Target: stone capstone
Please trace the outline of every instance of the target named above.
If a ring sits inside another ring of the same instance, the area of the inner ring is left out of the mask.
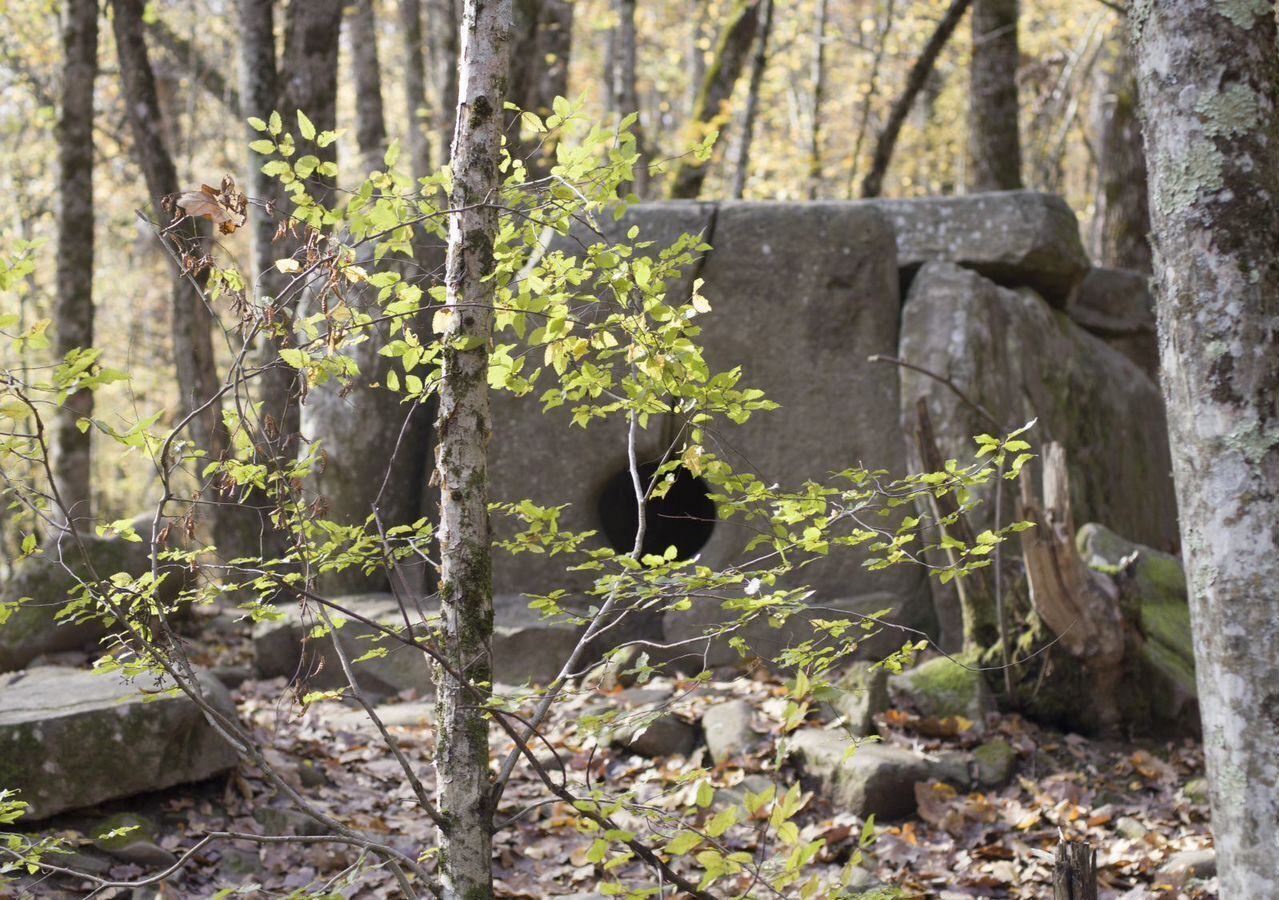
[[[0,785],[22,791],[18,798],[31,805],[26,818],[42,819],[66,810],[212,777],[235,767],[238,758],[235,749],[208,723],[196,704],[184,694],[159,696],[148,683],[129,684],[116,675],[43,667],[0,676]],[[207,701],[227,716],[237,715],[229,695],[217,680],[202,672],[199,682]]]
[[[789,749],[803,777],[812,784],[819,795],[852,814],[864,818],[872,814],[879,820],[906,817],[916,809],[915,783],[927,781],[930,776],[927,763],[920,755],[909,751],[876,743],[863,743],[848,757],[853,740],[841,733],[819,729],[808,729],[797,732],[792,738]]]
[[[1089,261],[1083,247],[1075,214],[1059,196],[1031,191],[1006,191],[946,197],[863,201],[883,214],[896,233],[898,264],[910,274],[929,261],[948,261],[978,272],[1001,285],[1033,288],[1059,309],[1064,306],[1072,291],[1089,270]]]

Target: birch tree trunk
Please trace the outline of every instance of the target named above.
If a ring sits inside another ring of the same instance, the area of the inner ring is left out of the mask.
[[[491,434],[487,385],[488,346],[492,330],[494,247],[498,226],[497,197],[512,18],[511,0],[466,0],[463,13],[457,128],[452,149],[453,179],[447,269],[447,308],[437,426],[436,477],[440,486],[440,588],[444,651],[451,666],[465,681],[441,671],[438,681],[438,732],[436,758],[439,806],[445,820],[440,835],[440,875],[444,899],[492,897],[491,789],[488,768],[488,720],[467,685],[491,680],[492,582],[487,486],[487,444]]]
[[[420,178],[432,173],[432,164],[427,122],[426,70],[424,56],[424,39],[421,4],[420,0],[400,0],[399,7],[404,64],[404,80],[408,142],[413,178]]]
[[[1016,79],[1018,60],[1018,0],[973,0],[969,125],[970,188],[977,191],[1017,189],[1022,187],[1020,142],[1018,124],[1018,95]]]
[[[743,196],[745,184],[749,173],[750,153],[759,102],[759,96],[768,59],[768,43],[771,30],[773,11],[773,0],[761,0],[756,51],[753,59],[746,103],[733,180],[730,194],[732,198],[739,199]]]
[[[1155,243],[1161,361],[1188,579],[1221,897],[1279,897],[1279,654],[1279,306],[1279,109],[1279,57],[1274,4],[1204,0],[1156,0],[1130,6],[1130,32],[1138,71]]]
[[[59,359],[74,348],[91,348],[94,337],[94,311],[92,286],[94,259],[93,128],[94,83],[97,72],[98,10],[97,0],[68,0],[63,38],[63,93],[59,137],[59,199],[54,348]],[[59,495],[66,508],[69,525],[86,525],[92,514],[90,477],[91,463],[90,431],[77,428],[78,419],[93,415],[93,392],[84,389],[70,396],[56,417],[53,429],[52,468]]]

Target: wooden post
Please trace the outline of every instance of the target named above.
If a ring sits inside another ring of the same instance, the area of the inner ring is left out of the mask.
[[[1091,848],[1087,842],[1068,841],[1063,835],[1055,852],[1055,866],[1053,880],[1053,900],[1098,900],[1098,888],[1096,862],[1096,851]]]

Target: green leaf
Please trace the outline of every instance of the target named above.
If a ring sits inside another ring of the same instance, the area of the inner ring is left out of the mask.
[[[251,116],[246,120],[250,127],[259,132],[265,132],[268,126],[266,122],[260,118]]]
[[[692,831],[682,831],[665,846],[664,851],[673,856],[684,856],[701,843],[702,839],[700,835]]]
[[[316,128],[308,117],[304,114],[302,110],[297,110],[297,119],[300,132],[303,138],[307,140],[314,140],[316,136]]]
[[[388,170],[394,168],[401,152],[399,141],[397,139],[391,141],[384,156],[384,165]]]
[[[277,111],[273,111],[270,115],[269,120],[269,132],[273,135],[279,135],[282,131],[282,121],[280,115]]]

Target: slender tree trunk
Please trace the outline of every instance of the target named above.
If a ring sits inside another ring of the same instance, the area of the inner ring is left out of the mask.
[[[400,0],[399,7],[404,58],[404,80],[408,142],[413,177],[420,178],[430,174],[433,170],[428,132],[428,106],[426,90],[426,72],[424,56],[424,39],[421,4],[420,0]]]
[[[692,123],[696,139],[727,124],[729,117],[727,105],[753,43],[760,19],[760,0],[737,0],[717,43],[713,60],[703,77],[693,109]],[[699,194],[707,174],[709,161],[700,161],[687,154],[677,162],[669,193],[670,199],[695,199]]]
[[[972,33],[972,57],[970,66],[969,127],[970,187],[978,192],[1022,188],[1020,143],[1018,125],[1018,95],[1016,79],[1018,64],[1018,0],[973,0]]]
[[[426,0],[428,24],[427,34],[431,60],[435,76],[436,94],[435,108],[437,115],[435,125],[437,148],[436,157],[441,164],[448,164],[455,127],[454,119],[458,98],[459,28],[459,0]]]
[[[1113,68],[1108,77],[1104,118],[1101,130],[1099,153],[1101,200],[1099,213],[1101,220],[1101,260],[1105,265],[1147,272],[1154,270],[1149,240],[1150,218],[1147,191],[1147,174],[1138,114],[1137,82],[1126,40],[1126,29],[1121,28]]]
[[[274,0],[240,0],[240,80],[244,115],[266,121],[276,106],[279,93],[274,32]],[[276,196],[273,179],[261,172],[264,158],[252,151],[248,151],[245,191],[256,203],[250,205],[250,230],[252,242],[253,278],[258,290],[273,294],[268,288],[267,280],[273,267],[272,239],[276,226],[274,218],[263,206]],[[258,132],[245,125],[246,144],[261,137]]]
[[[453,181],[447,269],[447,323],[440,341],[444,347],[437,427],[437,477],[440,487],[440,589],[444,648],[451,666],[472,683],[491,681],[492,583],[487,486],[487,443],[491,435],[487,389],[488,345],[492,330],[494,247],[498,226],[498,207],[490,202],[500,186],[499,165],[509,67],[510,0],[466,0],[463,19],[457,130],[452,150]],[[440,873],[444,899],[492,896],[491,787],[488,772],[488,722],[466,685],[441,671],[438,681],[438,734],[436,755],[439,807],[447,820],[440,836]]]
[[[640,111],[637,88],[637,36],[635,20],[636,0],[617,0],[615,6],[619,19],[619,23],[613,35],[615,56],[611,70],[612,78],[611,90],[614,111],[623,117]],[[638,117],[631,129],[639,159],[636,165],[632,191],[642,198],[647,193],[648,175],[643,126]]]
[[[810,200],[816,200],[821,190],[823,166],[821,136],[826,73],[825,58],[826,30],[828,15],[828,0],[818,0],[818,4],[814,37],[814,51],[812,63],[811,77],[813,85],[812,106],[812,123],[810,133],[808,182],[808,196]]]
[[[63,38],[63,91],[59,138],[59,202],[54,348],[59,360],[74,348],[91,348],[94,338],[93,273],[94,266],[93,115],[94,85],[97,72],[98,10],[97,0],[68,0]],[[71,395],[54,420],[52,444],[52,471],[69,522],[73,527],[87,525],[92,515],[90,431],[77,428],[78,419],[93,415],[93,392],[84,389]]]
[[[175,59],[183,65],[195,83],[211,96],[222,104],[228,114],[236,118],[241,118],[242,114],[239,95],[220,66],[215,66],[187,39],[179,35],[161,18],[157,16],[146,23],[149,35]]]
[[[377,43],[377,27],[372,0],[356,0],[349,9],[347,27],[355,79],[357,125],[356,138],[366,172],[382,168],[387,145],[387,137],[382,96],[381,71]]]
[[[143,21],[144,0],[112,0],[114,33],[135,154],[143,172],[157,217],[165,224],[164,198],[178,192],[180,188],[173,160],[167,148],[154,75],[148,58]],[[181,418],[217,394],[220,384],[213,348],[212,336],[216,323],[203,290],[208,278],[207,266],[175,262],[172,316],[174,350],[179,397],[178,413]],[[220,457],[228,443],[221,417],[221,403],[211,403],[191,422],[191,436],[214,460]],[[175,231],[179,243],[170,245],[171,255],[180,260],[205,257],[210,253],[209,223],[202,219],[190,219]]]
[[[759,96],[768,59],[768,43],[772,25],[773,9],[773,0],[761,0],[760,6],[758,34],[755,53],[753,58],[747,98],[743,119],[742,134],[739,142],[733,181],[731,188],[731,198],[738,199],[742,198],[749,171],[751,146],[759,102]]]
[[[1130,7],[1130,28],[1139,80],[1155,248],[1160,353],[1194,630],[1197,671],[1221,897],[1279,897],[1279,680],[1279,354],[1279,246],[1274,237],[1279,214],[1279,65],[1275,8],[1271,3],[1225,4],[1209,0],[1159,0]]]
[[[871,198],[880,196],[887,171],[902,127],[918,95],[926,84],[941,51],[955,30],[972,0],[952,0],[951,4],[937,26],[910,71],[905,89],[894,104],[884,127],[877,138],[871,167],[862,183],[861,193],[863,198]]]

